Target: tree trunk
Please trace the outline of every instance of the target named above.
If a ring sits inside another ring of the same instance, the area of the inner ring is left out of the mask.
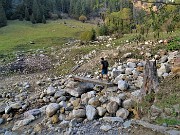
[[[146,94],[144,95],[148,94],[153,93],[151,92],[156,93],[158,90],[158,86],[159,84],[157,72],[156,61],[151,61],[147,60],[145,66],[144,72],[143,85],[142,90],[143,94]]]

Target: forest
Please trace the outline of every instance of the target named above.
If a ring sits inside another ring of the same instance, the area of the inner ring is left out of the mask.
[[[140,7],[136,6],[137,1],[121,0],[1,0],[0,5],[0,27],[7,25],[7,20],[13,20],[18,19],[21,21],[25,20],[30,21],[34,24],[37,23],[46,23],[46,19],[50,19],[54,20],[63,18],[67,19],[68,18],[78,19],[84,22],[91,19],[96,18],[96,17],[102,19],[101,23],[97,21],[97,25],[101,26],[99,31],[100,35],[117,34],[119,35],[127,33],[132,33],[134,29],[142,35],[148,34],[150,27],[156,33],[155,36],[158,36],[158,33],[161,31],[171,32],[177,28],[179,28],[180,10],[180,6],[177,1],[173,2],[169,1],[168,3],[160,2],[153,2],[149,4],[141,2]],[[146,6],[146,9],[141,7]]]

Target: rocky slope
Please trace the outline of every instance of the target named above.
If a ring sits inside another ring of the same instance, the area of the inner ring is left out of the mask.
[[[177,113],[176,119],[179,119],[179,104],[174,105],[173,108],[174,112],[172,112],[167,109],[162,109],[153,104],[150,108],[148,118],[144,117],[140,120],[136,120],[141,118],[137,105],[142,98],[141,89],[143,82],[143,71],[145,64],[145,60],[141,59],[137,59],[133,58],[134,52],[127,52],[127,50],[136,48],[140,50],[141,55],[149,59],[157,60],[158,70],[158,75],[161,79],[165,79],[169,76],[174,75],[178,75],[180,67],[179,59],[180,59],[179,51],[168,52],[164,51],[158,51],[156,55],[151,54],[150,46],[150,42],[136,46],[125,44],[120,54],[117,53],[120,47],[112,49],[112,39],[108,39],[108,43],[105,42],[113,51],[107,57],[109,60],[115,56],[117,60],[109,69],[109,75],[112,83],[115,85],[107,88],[103,86],[86,82],[80,82],[74,81],[72,74],[64,76],[56,76],[52,73],[37,73],[24,75],[20,75],[2,78],[0,82],[0,134],[6,134],[4,135],[15,134],[84,134],[88,135],[101,134],[147,134],[151,135],[160,134],[169,134],[176,135],[180,134],[177,127],[170,127],[165,124],[161,126],[149,124],[148,121],[160,117],[169,117],[173,113]],[[99,77],[98,70],[90,73],[86,72],[84,67],[88,65],[87,61],[93,61],[98,63],[99,59],[102,54],[98,55],[94,50],[93,53],[87,54],[75,62],[82,64],[76,75],[83,76],[89,78],[98,79]],[[95,68],[97,64],[92,63]],[[104,57],[107,53],[104,51]]]

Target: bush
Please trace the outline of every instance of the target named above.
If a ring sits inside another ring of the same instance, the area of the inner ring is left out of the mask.
[[[175,50],[180,50],[180,38],[178,37],[174,39],[168,44],[167,49],[168,50],[172,50],[170,51]]]
[[[84,41],[91,41],[96,39],[96,33],[94,29],[90,30],[92,31],[86,31],[81,34],[80,39]]]
[[[104,25],[100,27],[99,30],[99,34],[100,36],[107,35],[109,34],[108,29],[109,28],[105,25]]]
[[[79,18],[79,22],[80,21],[84,23],[86,20],[87,22],[87,17],[83,15],[82,14]]]

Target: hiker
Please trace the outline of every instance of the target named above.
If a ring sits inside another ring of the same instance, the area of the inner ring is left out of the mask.
[[[101,74],[101,78],[102,80],[104,76],[102,75],[106,75],[106,80],[110,79],[108,77],[108,68],[109,64],[107,60],[105,60],[102,56],[101,61],[101,71],[102,69]]]

